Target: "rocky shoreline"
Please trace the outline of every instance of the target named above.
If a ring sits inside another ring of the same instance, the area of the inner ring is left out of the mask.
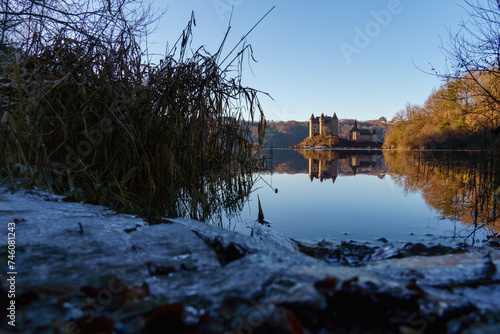
[[[1,329],[8,332],[39,333],[349,333],[357,332],[388,333],[497,333],[500,329],[500,273],[496,270],[500,262],[500,251],[492,247],[429,247],[414,243],[397,250],[388,243],[380,247],[362,247],[353,243],[335,244],[327,243],[311,244],[290,240],[257,223],[253,224],[251,237],[187,219],[165,219],[158,225],[149,225],[141,219],[127,215],[119,215],[101,206],[63,202],[61,197],[36,191],[10,193],[3,190],[0,200],[0,215],[3,227],[0,231],[0,246],[1,280],[0,303]],[[8,267],[7,225],[15,222],[15,261],[16,265],[15,298],[15,327],[9,325]]]

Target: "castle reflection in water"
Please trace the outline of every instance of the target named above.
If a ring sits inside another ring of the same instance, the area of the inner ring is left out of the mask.
[[[334,183],[339,175],[348,175],[367,174],[384,175],[384,168],[383,159],[381,153],[371,151],[367,152],[361,151],[338,151],[326,150],[322,151],[310,150],[305,151],[301,150],[300,152],[305,158],[309,160],[309,177],[311,181],[318,179],[322,182],[326,180],[330,180]]]

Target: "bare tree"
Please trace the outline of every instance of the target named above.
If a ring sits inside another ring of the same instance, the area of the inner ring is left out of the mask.
[[[460,96],[463,104],[468,106],[468,112],[482,115],[490,127],[500,125],[500,0],[465,0],[464,8],[468,17],[462,21],[459,33],[450,33],[450,40],[448,46],[442,48],[451,61],[452,66],[449,72],[443,76],[450,81],[459,81],[463,84]]]
[[[120,42],[124,39],[133,39],[140,43],[148,31],[161,15],[155,11],[149,1],[135,0],[66,0],[62,1],[56,0],[1,0],[0,7],[2,20],[1,25],[1,44],[11,46],[22,50],[34,52],[58,38],[69,38],[77,40],[88,39],[112,44],[116,41]]]

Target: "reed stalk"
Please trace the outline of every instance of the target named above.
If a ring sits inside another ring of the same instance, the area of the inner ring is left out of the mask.
[[[110,205],[117,210],[141,214],[152,219],[160,215],[183,216],[204,220],[226,208],[231,212],[241,206],[251,187],[251,169],[254,164],[253,152],[259,145],[252,142],[247,124],[259,119],[259,140],[262,145],[265,129],[265,118],[258,98],[259,92],[242,84],[241,73],[220,62],[223,47],[214,55],[202,48],[193,51],[190,47],[191,30],[195,20],[193,16],[178,44],[157,64],[149,63],[134,35],[129,34],[126,25],[115,28],[124,30],[112,41],[104,37],[60,31],[44,42],[36,41],[36,31],[31,37],[33,41],[20,48],[14,43],[0,51],[0,179],[12,187],[27,187],[44,186],[58,193],[69,193],[86,202]]]

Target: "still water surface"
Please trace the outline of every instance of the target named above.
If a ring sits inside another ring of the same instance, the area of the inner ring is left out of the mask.
[[[474,163],[476,158],[468,153],[456,157],[452,154],[427,157],[408,152],[357,151],[299,151],[275,149],[264,153],[269,163],[270,170],[255,174],[256,183],[239,217],[229,222],[230,227],[244,233],[250,233],[250,224],[256,220],[258,213],[258,196],[261,202],[266,221],[270,223],[272,229],[289,238],[314,241],[346,241],[375,242],[383,237],[391,242],[460,243],[476,244],[484,242],[488,236],[494,235],[498,222],[498,205],[495,201],[494,191],[497,186],[493,177],[484,178]],[[478,178],[488,180],[479,185]]]

